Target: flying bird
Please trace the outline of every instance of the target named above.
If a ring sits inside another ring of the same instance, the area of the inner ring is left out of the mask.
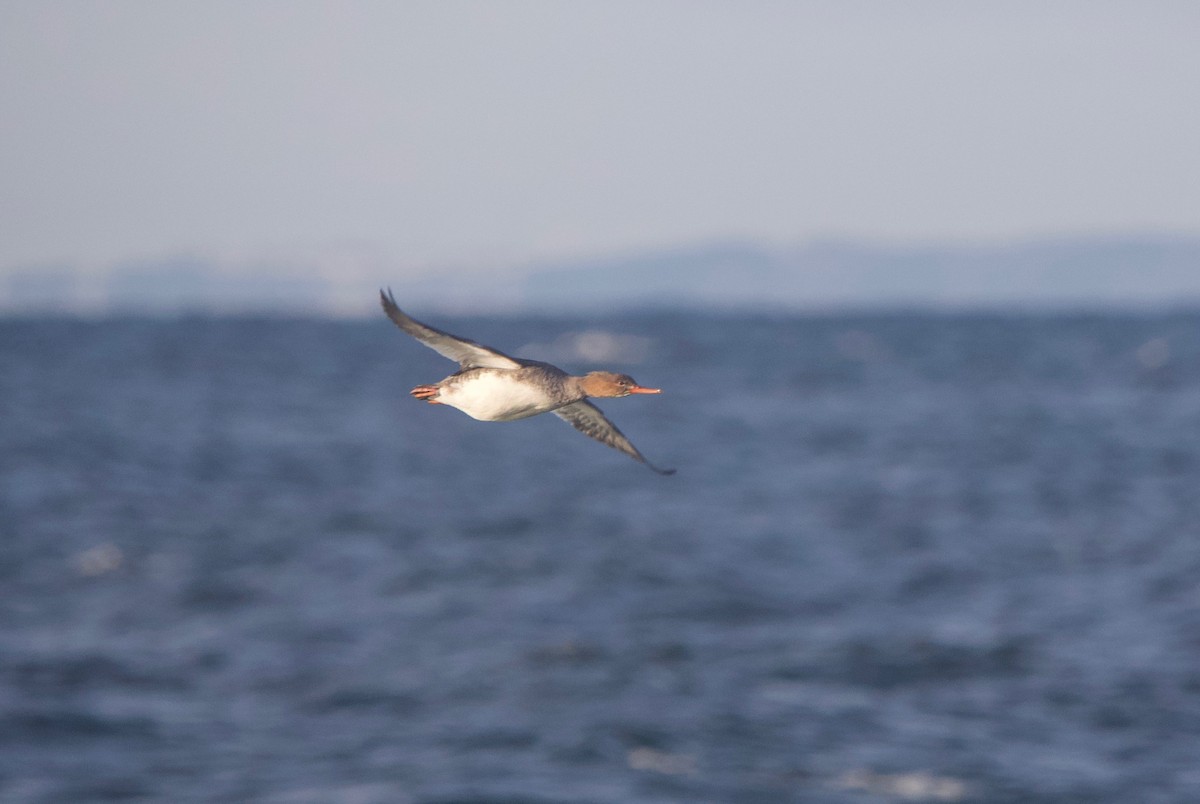
[[[480,421],[514,421],[550,411],[584,434],[635,459],[661,475],[673,474],[675,469],[660,469],[649,462],[588,398],[627,396],[633,394],[660,394],[662,389],[641,387],[628,375],[596,370],[582,376],[573,376],[548,363],[515,358],[472,341],[454,336],[413,319],[398,307],[390,291],[380,290],[380,298],[385,313],[403,331],[443,356],[459,363],[459,370],[439,382],[415,387],[410,395],[429,403],[449,405]]]

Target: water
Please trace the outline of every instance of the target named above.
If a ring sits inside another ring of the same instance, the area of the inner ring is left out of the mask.
[[[667,479],[580,436],[554,417],[492,425],[406,398],[409,387],[441,378],[452,366],[379,320],[353,323],[235,319],[0,322],[0,793],[2,801],[565,802],[1197,801],[1200,789],[1200,314],[1118,316],[888,315],[743,318],[684,314],[565,320],[438,319],[437,323],[498,347],[592,368],[571,353],[579,344],[664,394],[601,403],[650,460],[680,469]]]

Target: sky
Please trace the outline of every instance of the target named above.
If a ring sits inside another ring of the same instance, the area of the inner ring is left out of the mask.
[[[1000,240],[1067,233],[1157,232],[1200,235],[1200,2],[1125,2],[633,2],[56,2],[4,0],[0,10],[0,275],[46,264],[101,270],[118,262],[188,254],[241,262],[281,262],[321,254],[362,254],[400,273],[454,265],[508,264],[614,253],[729,237],[786,245],[831,236],[902,242]]]

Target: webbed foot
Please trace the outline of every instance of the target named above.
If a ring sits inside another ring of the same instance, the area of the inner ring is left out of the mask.
[[[424,400],[432,404],[438,404],[437,397],[440,392],[438,385],[421,385],[414,388],[410,393],[414,397],[418,399]]]

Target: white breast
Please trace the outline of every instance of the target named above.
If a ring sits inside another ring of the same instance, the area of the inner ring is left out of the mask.
[[[463,382],[450,384],[442,388],[438,396],[438,402],[457,408],[473,418],[485,421],[508,421],[524,418],[551,410],[557,406],[543,388],[521,381],[507,372],[485,372]]]

